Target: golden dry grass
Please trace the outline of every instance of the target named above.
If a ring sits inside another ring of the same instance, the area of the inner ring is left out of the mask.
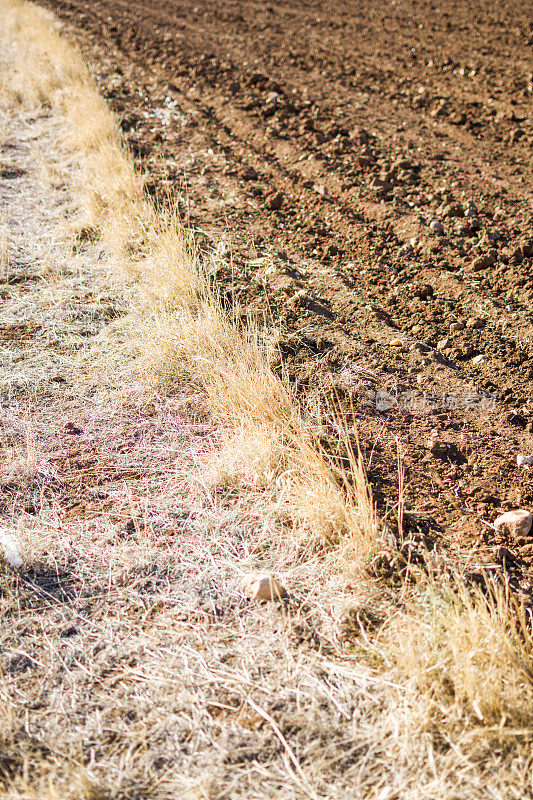
[[[204,278],[194,250],[188,244],[176,214],[163,219],[142,195],[142,182],[122,146],[114,120],[95,88],[79,55],[53,29],[49,17],[36,7],[13,0],[6,0],[5,35],[17,40],[22,29],[30,31],[27,50],[17,50],[17,69],[8,91],[18,102],[47,104],[59,108],[71,122],[66,145],[84,154],[86,171],[82,191],[84,213],[79,226],[97,230],[124,266],[124,273],[138,279],[148,312],[143,320],[143,344],[150,362],[159,362],[163,371],[177,359],[186,360],[191,372],[207,394],[213,415],[236,433],[242,461],[246,456],[246,440],[253,455],[248,460],[248,470],[253,472],[257,464],[255,453],[258,441],[265,441],[270,455],[268,470],[272,503],[280,505],[297,526],[308,525],[319,546],[349,535],[354,547],[353,556],[363,562],[373,547],[377,527],[372,503],[359,458],[352,458],[353,478],[339,486],[325,458],[299,417],[287,387],[272,372],[254,336],[238,328],[223,312]]]
[[[533,731],[533,642],[530,612],[513,598],[506,583],[488,579],[484,587],[468,587],[458,574],[451,578],[443,575],[438,582],[421,583],[408,602],[405,610],[392,621],[387,631],[387,644],[389,654],[404,674],[411,675],[418,688],[436,708],[462,710],[478,730],[478,734],[496,731],[503,736],[530,736]]]
[[[9,270],[8,234],[7,227],[0,222],[0,280],[4,281],[8,280]]]
[[[361,460],[350,447],[350,437],[338,426],[351,466],[341,475],[319,444],[321,431],[303,420],[286,384],[271,371],[256,331],[244,329],[222,310],[203,275],[201,262],[176,217],[159,215],[143,196],[142,183],[120,141],[113,118],[98,95],[78,54],[55,30],[51,16],[20,0],[2,0],[4,37],[19,42],[15,68],[3,86],[4,101],[33,107],[40,104],[60,110],[71,123],[64,146],[84,154],[81,231],[97,231],[117,257],[125,275],[137,282],[139,306],[128,333],[158,374],[170,381],[177,370],[202,391],[213,418],[222,426],[222,444],[216,458],[201,468],[203,488],[222,487],[234,493],[239,511],[250,519],[273,519],[278,532],[291,537],[319,571],[314,555],[329,552],[328,568],[348,572],[365,564],[377,547],[378,522]],[[451,579],[422,577],[414,589],[407,587],[401,600],[389,596],[386,619],[376,632],[368,629],[359,616],[349,638],[349,647],[387,667],[401,689],[400,701],[395,688],[387,697],[394,719],[385,733],[399,763],[404,761],[409,774],[399,794],[368,788],[367,797],[481,797],[490,771],[502,778],[490,797],[527,797],[528,775],[520,782],[520,764],[529,771],[528,743],[533,735],[533,644],[527,612],[513,603],[504,584],[488,583],[484,590],[468,587],[459,574]],[[434,782],[424,778],[425,793],[417,793],[417,762],[420,781],[428,766],[419,766],[425,752],[433,763]],[[452,772],[474,776],[457,794]],[[437,749],[443,740],[451,753],[445,757]],[[377,748],[375,731],[368,735]]]

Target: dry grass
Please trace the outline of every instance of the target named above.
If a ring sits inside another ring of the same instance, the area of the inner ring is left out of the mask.
[[[48,691],[54,674],[62,689],[51,694],[51,714],[42,721],[41,739],[62,743],[44,752],[25,735],[17,705],[6,689],[0,777],[15,775],[6,797],[261,797],[278,797],[453,798],[524,798],[533,795],[530,748],[533,731],[533,645],[526,611],[512,603],[504,584],[489,584],[484,591],[468,588],[461,577],[422,579],[400,597],[366,584],[359,570],[376,549],[378,523],[362,463],[341,423],[336,424],[351,466],[342,474],[320,446],[321,425],[304,420],[284,382],[271,371],[257,331],[243,329],[221,310],[192,245],[174,217],[160,214],[143,198],[142,181],[122,147],[114,122],[77,53],[56,33],[51,16],[19,0],[1,0],[3,37],[20,44],[9,55],[13,67],[2,88],[5,104],[54,108],[70,121],[64,147],[85,154],[79,237],[100,235],[124,275],[135,281],[138,310],[127,320],[125,350],[135,349],[171,387],[186,375],[188,389],[208,407],[211,420],[219,423],[217,458],[206,459],[206,448],[190,442],[190,417],[179,427],[179,406],[163,420],[169,431],[163,450],[146,451],[162,441],[134,415],[134,390],[113,416],[113,436],[120,416],[125,428],[142,430],[144,449],[122,467],[127,475],[142,474],[144,481],[113,484],[113,514],[133,522],[136,550],[122,540],[108,514],[65,526],[56,508],[24,532],[32,563],[50,566],[49,552],[53,549],[57,575],[69,568],[76,588],[73,602],[59,602],[55,594],[34,595],[40,576],[4,577],[6,607],[23,642],[25,625],[33,626],[30,655],[39,666],[16,683],[27,707]],[[299,580],[308,600],[280,615],[273,609],[246,610],[234,568],[255,566],[266,555],[268,568],[284,571],[298,590]],[[40,605],[65,628],[74,622],[84,631],[59,679],[56,672],[63,639],[37,625]],[[78,734],[57,736],[57,720],[74,708]],[[227,769],[207,755],[218,748],[228,757],[239,751],[243,757]],[[180,560],[156,533],[162,527],[179,537]],[[175,519],[177,497],[187,510],[188,539]],[[331,612],[326,608],[328,593],[346,599],[346,610]],[[90,420],[103,448],[107,431],[96,411]],[[192,591],[206,575],[207,612]],[[253,768],[244,754],[252,730],[256,733]],[[97,742],[101,752],[86,757],[79,741]],[[231,597],[220,625],[214,607]],[[366,604],[382,606],[377,623],[367,612]],[[29,775],[25,760],[34,767],[42,760],[42,775]],[[102,562],[112,540],[113,564]],[[99,460],[95,472],[106,471],[108,464]],[[165,580],[152,579],[154,564]],[[175,452],[188,454],[177,466]],[[34,467],[31,490],[40,479]],[[355,573],[358,589],[348,588]],[[120,334],[110,333],[115,348]]]
[[[242,461],[249,448],[248,471],[253,473],[256,463],[257,441],[263,441],[270,455],[268,469],[272,502],[281,507],[299,529],[302,523],[311,530],[317,544],[335,542],[348,534],[354,547],[353,557],[364,562],[375,544],[376,520],[370,495],[359,458],[352,458],[352,476],[339,482],[306,426],[302,424],[287,386],[271,371],[254,335],[241,330],[223,313],[204,276],[193,249],[189,245],[175,215],[164,219],[144,200],[141,182],[121,144],[114,120],[96,91],[79,55],[52,30],[49,17],[36,8],[15,0],[6,0],[6,36],[16,40],[22,28],[31,30],[29,50],[15,53],[19,61],[10,94],[21,102],[46,104],[60,108],[71,122],[67,145],[85,154],[87,171],[83,191],[85,213],[80,227],[97,230],[124,266],[125,273],[138,278],[150,315],[143,319],[143,340],[148,358],[166,368],[178,359],[187,361],[192,375],[206,391],[213,414],[238,436],[227,445],[232,449],[237,441]]]
[[[496,730],[502,736],[530,736],[533,732],[533,642],[530,613],[513,598],[505,582],[487,581],[483,588],[469,587],[457,574],[453,578],[442,576],[438,582],[420,583],[403,612],[388,626],[386,637],[389,655],[401,669],[401,673],[411,675],[418,688],[436,708],[463,712],[479,730],[478,734]]]
[[[9,274],[9,260],[8,237],[8,231],[6,226],[0,221],[0,281],[7,281]]]
[[[155,224],[154,214],[142,197],[142,182],[136,174],[130,160],[122,149],[117,126],[104,101],[95,90],[87,68],[77,51],[66,44],[57,31],[58,25],[52,16],[39,7],[16,0],[5,0],[2,5],[4,17],[2,24],[5,37],[23,45],[11,51],[9,81],[4,82],[0,90],[0,97],[8,104],[16,104],[25,108],[56,107],[70,118],[72,124],[66,135],[66,144],[76,151],[84,153],[87,173],[93,179],[83,187],[83,212],[79,224],[82,229],[99,231],[108,235],[112,246],[125,254],[131,253],[138,241],[142,240],[144,227]]]

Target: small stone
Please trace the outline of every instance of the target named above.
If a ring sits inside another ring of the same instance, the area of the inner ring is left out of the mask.
[[[432,220],[429,226],[431,230],[435,233],[439,235],[444,235],[445,231],[443,224],[438,220]]]
[[[453,332],[457,332],[462,331],[465,327],[465,323],[463,322],[452,322],[450,325],[450,331]]]
[[[284,199],[282,192],[277,192],[270,197],[267,203],[269,210],[278,210],[282,207]]]
[[[393,162],[392,167],[393,169],[408,170],[412,169],[413,165],[411,161],[407,159],[403,158],[399,158]]]
[[[397,337],[389,342],[389,346],[394,347],[400,347],[403,345],[403,341]]]
[[[258,179],[258,174],[254,168],[250,167],[245,170],[245,171],[242,176],[243,180],[250,181],[254,181]]]
[[[381,193],[385,193],[390,192],[393,188],[393,184],[388,181],[381,178],[375,178],[371,183],[372,188],[376,189]]]
[[[78,435],[82,433],[83,432],[81,428],[77,427],[74,423],[70,421],[65,424],[63,428],[63,432],[67,434],[74,435]]]
[[[434,291],[433,287],[429,284],[423,284],[415,289],[414,294],[421,299],[425,300],[433,296]]]
[[[289,298],[288,305],[293,308],[300,308],[307,307],[308,303],[311,301],[311,297],[308,292],[304,289],[299,289]]]
[[[314,188],[317,193],[323,196],[325,196],[328,194],[328,190],[326,186],[323,184],[316,184]]]
[[[244,577],[242,584],[243,590],[250,599],[255,600],[270,601],[282,599],[287,593],[283,585],[270,574],[251,574]]]
[[[455,218],[464,216],[464,211],[462,207],[459,203],[448,203],[442,210],[442,214],[444,218]]]
[[[276,92],[273,91],[268,94],[266,99],[266,103],[270,105],[277,105],[280,101],[280,95]]]
[[[486,355],[482,354],[475,356],[472,360],[472,364],[474,365],[478,365],[486,361],[487,357]]]
[[[249,79],[249,84],[251,85],[262,84],[266,83],[268,79],[267,76],[260,72],[254,72]]]
[[[422,342],[416,342],[409,346],[409,351],[412,352],[427,353],[431,348],[427,345]]]
[[[447,336],[437,343],[437,349],[441,351],[445,350],[446,348],[450,346],[450,340]]]
[[[461,112],[452,112],[448,118],[448,123],[455,125],[463,125],[467,121],[467,117],[465,113]]]
[[[531,529],[533,519],[531,514],[525,510],[512,510],[501,515],[495,520],[494,525],[495,529],[499,531],[506,531],[515,536],[527,536]]]
[[[425,444],[427,447],[436,458],[458,464],[466,462],[466,459],[464,456],[454,443],[450,442],[446,442],[438,438],[436,433],[434,431]]]
[[[509,136],[509,142],[512,144],[516,143],[519,139],[525,136],[525,132],[522,128],[518,128],[511,132]]]
[[[19,546],[17,540],[12,536],[10,534],[0,533],[0,563],[3,561],[11,567],[16,568],[21,567],[23,562],[19,552]]]
[[[522,242],[522,249],[525,256],[526,257],[533,257],[533,237]]]
[[[486,265],[484,256],[479,256],[471,262],[470,267],[470,269],[474,272],[480,271],[480,270],[484,269]]]
[[[517,455],[516,457],[516,461],[518,466],[529,466],[533,465],[533,456],[529,456]]]
[[[471,317],[470,319],[469,317],[466,323],[466,326],[473,329],[480,329],[484,327],[485,325],[485,320],[481,318],[475,318]]]
[[[418,246],[419,242],[419,241],[418,237],[412,237],[409,242],[410,246],[414,248]]]
[[[477,271],[493,266],[496,261],[496,258],[493,251],[492,251],[484,255],[480,256],[473,261],[470,266],[473,271]]]

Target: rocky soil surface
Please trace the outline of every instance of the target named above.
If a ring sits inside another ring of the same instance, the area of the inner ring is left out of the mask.
[[[146,190],[156,195],[176,194],[185,223],[195,229],[201,247],[216,250],[212,272],[229,304],[238,303],[243,313],[267,321],[274,366],[283,364],[303,403],[326,393],[339,401],[349,425],[356,424],[380,511],[401,536],[470,556],[470,564],[510,570],[516,589],[529,594],[533,577],[533,537],[492,523],[504,511],[533,507],[530,464],[516,458],[533,454],[533,202],[532,163],[533,32],[531,3],[445,0],[442,4],[422,0],[259,3],[203,0],[148,3],[141,0],[46,0],[82,48],[100,88],[119,117],[124,136],[146,174]],[[398,517],[398,457],[404,471],[404,513]]]

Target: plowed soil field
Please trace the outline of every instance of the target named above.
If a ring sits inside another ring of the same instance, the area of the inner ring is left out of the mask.
[[[125,138],[146,174],[146,190],[155,195],[176,194],[183,218],[205,251],[216,250],[208,259],[225,301],[266,324],[273,365],[286,371],[304,406],[325,395],[336,397],[349,427],[356,424],[378,506],[393,534],[467,558],[473,572],[483,563],[496,571],[507,569],[517,590],[529,595],[533,579],[533,537],[502,536],[491,527],[502,511],[533,507],[532,472],[515,459],[533,454],[533,58],[533,4],[514,0],[402,0],[239,2],[228,0],[132,0],[46,1],[81,47],[103,93],[119,117]],[[403,514],[398,515],[398,459],[404,475]]]

